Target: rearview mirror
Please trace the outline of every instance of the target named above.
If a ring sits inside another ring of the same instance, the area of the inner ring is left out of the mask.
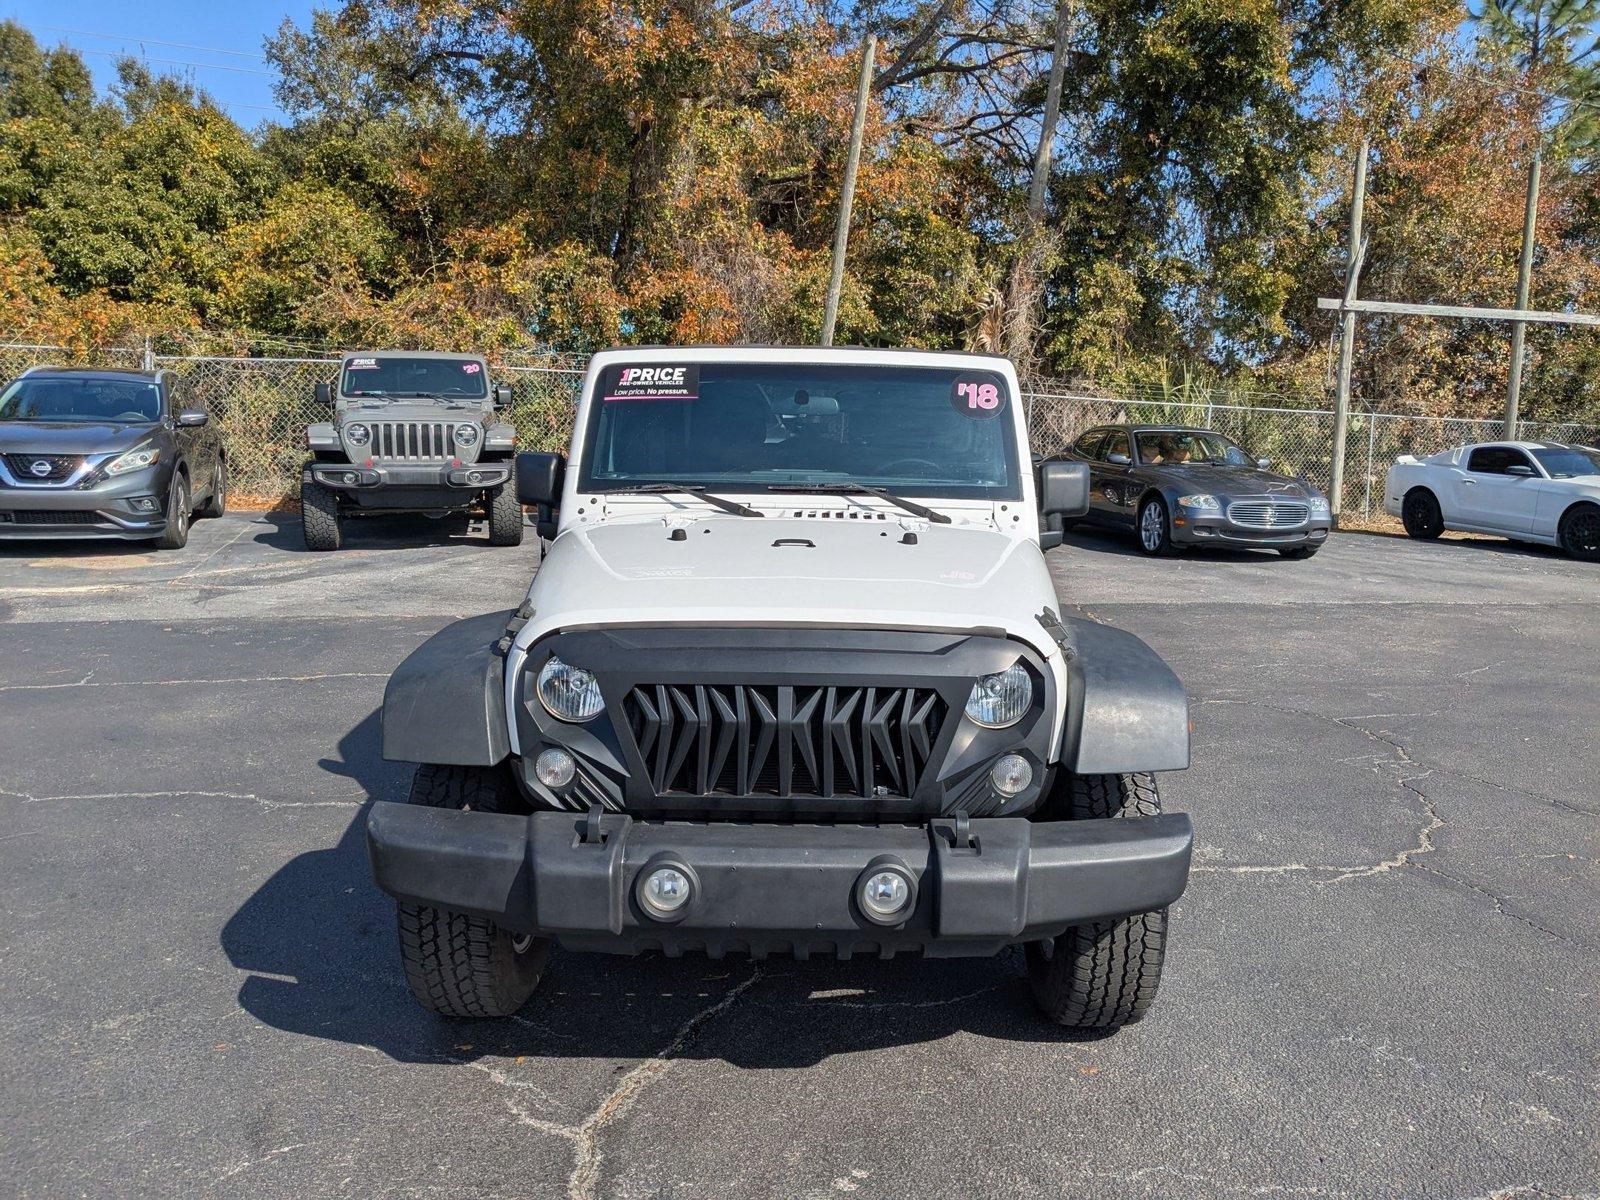
[[[331,385],[325,381],[314,384],[314,397],[317,404],[322,405],[331,405],[333,401]]]
[[[181,411],[176,415],[175,424],[181,428],[196,428],[206,425],[209,419],[206,411],[195,409],[186,409]]]
[[[1511,476],[1532,477],[1536,474],[1533,468],[1524,464],[1512,464],[1505,467],[1505,473]]]
[[[498,409],[506,409],[511,405],[513,396],[512,389],[509,385],[500,384],[493,388],[493,404]]]
[[[1112,452],[1107,455],[1106,462],[1116,465],[1131,465],[1131,459],[1129,455],[1121,452]]]
[[[1052,461],[1044,463],[1040,469],[1040,511],[1046,515],[1057,514],[1067,519],[1085,515],[1089,509],[1090,474],[1086,463]]]
[[[516,464],[518,501],[525,506],[555,506],[559,500],[564,475],[565,459],[561,454],[535,452],[522,452],[517,455]]]

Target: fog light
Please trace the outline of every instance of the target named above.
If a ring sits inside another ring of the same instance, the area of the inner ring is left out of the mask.
[[[995,763],[990,772],[991,782],[996,791],[1007,797],[1014,797],[1026,789],[1032,781],[1033,771],[1027,760],[1020,755],[1012,753],[1001,756]]]
[[[158,501],[153,497],[135,497],[130,502],[131,506],[137,511],[142,512],[152,512],[158,510]]]
[[[871,921],[881,924],[898,924],[914,903],[914,891],[912,881],[903,871],[892,868],[869,868],[858,886],[857,897],[862,913]]]
[[[575,773],[575,762],[571,754],[565,750],[557,747],[544,749],[537,757],[535,763],[535,775],[539,782],[548,788],[563,788],[571,782]]]
[[[473,484],[480,484],[483,480],[483,476],[481,472],[477,471],[473,471],[468,473],[468,481]]]
[[[664,866],[652,870],[644,879],[638,893],[641,906],[650,914],[665,917],[677,914],[689,902],[692,887],[689,877],[684,871],[672,866]]]
[[[355,485],[358,481],[358,474],[351,472],[343,473],[342,479],[345,484],[350,485]]]

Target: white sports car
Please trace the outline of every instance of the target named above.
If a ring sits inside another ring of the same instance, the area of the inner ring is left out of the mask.
[[[1400,517],[1409,536],[1420,539],[1435,539],[1446,529],[1494,534],[1559,547],[1575,558],[1600,562],[1600,450],[1527,440],[1465,445],[1421,460],[1402,454],[1387,475],[1384,505],[1386,512]]]

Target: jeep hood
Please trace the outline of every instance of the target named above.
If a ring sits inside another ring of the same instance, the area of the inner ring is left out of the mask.
[[[1033,543],[983,527],[886,520],[731,518],[643,520],[569,529],[552,544],[529,592],[535,611],[520,641],[524,646],[548,632],[582,626],[678,624],[830,626],[1000,631],[1028,642],[1047,659],[1058,650],[1036,619],[1043,608],[1058,604],[1043,557]]]

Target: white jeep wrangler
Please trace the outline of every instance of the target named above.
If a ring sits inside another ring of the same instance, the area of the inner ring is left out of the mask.
[[[409,803],[374,804],[367,829],[376,882],[398,900],[402,961],[418,1001],[445,1016],[505,1016],[521,1008],[539,982],[552,938],[571,950],[603,952],[990,955],[1021,942],[1040,1007],[1060,1024],[1103,1029],[1139,1019],[1157,993],[1168,907],[1185,889],[1193,840],[1187,815],[1161,813],[1153,772],[1189,764],[1186,694],[1168,667],[1138,638],[1099,623],[1061,616],[1040,545],[1039,512],[1081,515],[1088,502],[1084,464],[1046,463],[1035,480],[1015,373],[1006,359],[969,354],[829,349],[683,349],[613,350],[592,359],[569,455],[520,455],[519,499],[555,511],[555,534],[521,609],[457,622],[423,644],[391,677],[382,711],[384,756],[420,764]]]

